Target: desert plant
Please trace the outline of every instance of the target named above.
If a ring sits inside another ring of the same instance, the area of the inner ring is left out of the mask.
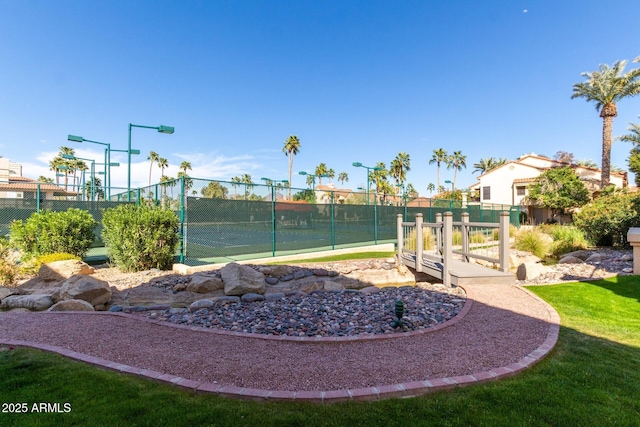
[[[110,260],[123,271],[131,272],[157,268],[165,270],[171,268],[179,240],[178,231],[179,220],[173,211],[166,209],[145,205],[136,206],[128,204],[105,210],[103,216],[103,228],[102,235]]]
[[[18,276],[19,270],[16,264],[19,256],[10,243],[7,237],[2,237],[0,240],[0,285],[7,286],[13,284],[16,277]]]
[[[551,253],[556,257],[573,251],[585,249],[589,247],[589,243],[584,234],[581,230],[574,226],[554,224],[555,225],[545,225],[541,226],[542,231],[546,234],[550,235],[553,239],[551,247]]]
[[[637,194],[625,193],[617,193],[615,194],[605,194],[596,198],[573,216],[573,224],[584,232],[585,237],[593,244],[599,246],[606,246],[623,245],[627,243],[626,237],[629,227],[640,225],[639,207],[640,199]]]
[[[97,224],[91,214],[86,211],[75,208],[71,208],[66,211],[57,212],[45,211],[34,213],[25,221],[19,220],[13,222],[10,231],[10,238],[12,245],[22,251],[25,256],[37,256],[50,253],[63,252],[70,253],[79,257],[84,257],[95,238],[94,229]]]
[[[550,251],[550,245],[546,236],[539,229],[535,228],[533,229],[525,229],[518,232],[515,238],[515,248],[519,250],[530,252],[540,258],[546,257]]]
[[[415,228],[413,228],[406,234],[405,241],[405,249],[415,251],[417,243],[417,234]],[[431,232],[427,231],[423,233],[423,250],[432,250],[435,246],[435,235]]]

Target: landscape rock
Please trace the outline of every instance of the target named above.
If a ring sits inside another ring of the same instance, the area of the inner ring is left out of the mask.
[[[250,303],[254,302],[263,301],[266,299],[263,295],[254,293],[248,293],[243,295],[242,295],[240,299],[242,303]]]
[[[111,300],[112,292],[107,282],[87,275],[75,275],[64,281],[60,291],[60,296],[61,300],[80,299],[88,302],[94,307],[99,305],[106,304]]]
[[[232,296],[237,296],[249,293],[253,293],[264,294],[266,288],[264,275],[258,271],[249,266],[242,265],[235,263],[230,263],[220,269],[221,276],[224,283],[224,294]]]
[[[324,283],[327,278],[313,276],[307,277],[297,280],[293,280],[282,282],[282,281],[276,285],[271,286],[267,288],[266,293],[285,293],[297,290],[305,293],[309,293],[315,290],[324,289]]]
[[[38,294],[31,295],[14,295],[4,298],[0,303],[0,309],[13,309],[20,308],[35,311],[42,311],[47,309],[53,305],[53,302],[50,295]]]
[[[15,289],[0,287],[0,300],[1,300],[11,295],[17,294],[16,293]]]
[[[209,299],[202,299],[192,303],[189,307],[189,311],[193,312],[199,309],[206,308],[210,308],[214,306],[214,301],[213,301]]]
[[[209,293],[224,289],[224,283],[220,278],[213,274],[197,273],[192,276],[190,281],[186,288],[187,291],[203,294],[205,293]]]
[[[376,294],[380,292],[380,288],[375,286],[370,286],[361,289],[360,292],[364,294]]]
[[[219,296],[221,297],[217,297],[213,298],[213,302],[216,304],[220,304],[239,303],[242,299],[238,296]]]
[[[71,300],[60,301],[51,306],[47,311],[95,311],[93,306],[86,301],[73,299]]]
[[[580,264],[584,262],[585,261],[580,258],[572,255],[566,255],[561,258],[558,262],[560,264]]]
[[[548,267],[539,262],[526,262],[519,265],[516,271],[516,276],[518,280],[532,280],[544,274],[548,271]]]
[[[60,281],[65,280],[75,275],[89,275],[94,273],[95,269],[84,262],[79,260],[65,260],[63,261],[57,261],[48,263],[41,266],[38,272],[38,277],[46,281]]]
[[[344,285],[341,283],[333,281],[328,280],[324,282],[324,290],[327,291],[340,291],[344,290]]]

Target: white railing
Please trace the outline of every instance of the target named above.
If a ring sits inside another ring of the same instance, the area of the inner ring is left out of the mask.
[[[478,259],[497,264],[501,272],[508,272],[509,266],[509,212],[501,212],[499,223],[469,222],[469,213],[463,213],[460,222],[453,222],[453,216],[451,212],[436,215],[436,223],[423,223],[422,213],[417,213],[415,222],[404,222],[401,213],[397,219],[398,249],[398,259],[404,259],[408,255],[415,260],[415,269],[419,272],[424,271],[423,262],[435,265],[440,272],[444,285],[451,286],[450,268],[454,254],[459,255],[463,261],[468,262],[472,258]],[[434,267],[429,269],[434,272]]]

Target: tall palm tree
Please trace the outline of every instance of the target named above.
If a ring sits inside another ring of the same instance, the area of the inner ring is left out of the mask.
[[[159,156],[156,152],[152,151],[148,154],[150,155],[146,159],[150,161],[149,186],[151,186],[151,182],[152,168],[155,162],[157,162],[159,158]]]
[[[466,160],[467,156],[463,155],[461,151],[454,151],[453,155],[451,155],[449,161],[448,168],[453,168],[454,170],[453,188],[455,189],[457,171],[463,170],[461,169],[466,167]]]
[[[632,143],[633,147],[631,148],[629,158],[627,159],[629,170],[635,174],[635,182],[637,186],[640,181],[640,124],[630,123],[628,130],[630,133],[617,138],[619,140]]]
[[[438,189],[440,186],[440,174],[441,164],[443,163],[447,164],[449,157],[447,151],[442,148],[434,149],[432,157],[428,164],[437,163],[437,183]]]
[[[254,183],[250,174],[244,173],[241,177],[241,183],[245,184],[245,199],[248,197],[250,192],[254,185]]]
[[[347,172],[340,172],[338,175],[338,181],[341,182],[343,189],[344,187],[344,183],[349,181]]]
[[[321,185],[322,183],[322,177],[328,175],[329,171],[326,164],[324,163],[320,163],[315,169],[314,174],[317,176],[318,180],[318,184]]]
[[[634,145],[633,149],[640,149],[640,124],[630,123],[628,130],[630,133],[617,138],[620,141],[633,143]]]
[[[389,173],[394,179],[396,186],[396,197],[399,190],[399,187],[401,187],[406,179],[406,174],[410,169],[410,155],[404,152],[400,152],[390,164],[390,169]]]
[[[231,178],[232,187],[234,188],[234,198],[237,198],[237,188],[242,182],[242,178],[237,176]]]
[[[157,160],[157,164],[158,166],[161,170],[161,179],[164,175],[164,169],[168,168],[169,165],[167,159],[165,158],[158,158]]]
[[[288,200],[292,199],[291,198],[291,189],[292,173],[293,157],[298,154],[301,145],[300,141],[298,137],[294,135],[290,135],[285,141],[282,151],[287,155],[288,159]]]
[[[588,102],[593,101],[596,109],[603,120],[602,141],[601,188],[606,187],[610,182],[612,131],[613,118],[617,116],[617,101],[640,94],[640,67],[624,73],[627,60],[618,60],[611,66],[602,63],[597,71],[580,73],[587,80],[574,84],[571,98],[585,98]]]
[[[431,196],[432,192],[436,190],[436,187],[434,183],[429,183],[427,187],[427,192],[428,190]]]
[[[192,170],[192,167],[190,162],[186,161],[182,161],[179,168],[181,170],[186,174],[188,170]]]

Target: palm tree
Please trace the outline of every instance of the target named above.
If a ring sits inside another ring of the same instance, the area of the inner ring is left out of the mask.
[[[432,192],[436,190],[436,187],[434,183],[429,183],[427,187],[427,192],[428,190],[431,196]]]
[[[322,183],[322,177],[324,176],[328,176],[329,170],[326,164],[324,163],[320,163],[315,169],[314,174],[317,176],[318,180],[318,184],[321,185]]]
[[[458,171],[462,170],[462,168],[466,168],[466,155],[463,155],[461,151],[455,151],[450,157],[448,168],[453,168],[454,170],[453,188],[455,189],[456,177]]]
[[[292,173],[293,157],[298,154],[301,145],[300,141],[298,137],[294,135],[290,135],[285,141],[282,151],[287,155],[288,159],[288,200],[292,199],[291,198],[291,189]]]
[[[347,182],[348,182],[348,174],[345,172],[340,172],[338,175],[338,181],[341,182],[343,189],[344,187],[344,183]]]
[[[253,188],[254,184],[251,175],[250,175],[246,173],[242,175],[241,179],[241,183],[245,184],[245,199],[247,199],[252,188]]]
[[[151,182],[152,168],[154,163],[158,161],[159,157],[159,156],[156,152],[152,151],[148,154],[150,155],[146,159],[150,161],[149,186],[151,186]]]
[[[617,138],[618,140],[635,144],[633,149],[640,149],[640,124],[630,123],[628,130],[630,133]]]
[[[158,158],[157,160],[157,164],[158,166],[161,170],[161,179],[165,176],[164,173],[164,169],[168,168],[169,165],[167,159],[165,158]]]
[[[447,151],[442,148],[434,149],[432,157],[428,164],[437,163],[437,183],[438,189],[440,186],[440,169],[443,162],[447,164],[449,156],[448,157]]]
[[[52,178],[46,177],[42,175],[38,177],[37,182],[49,184],[53,184],[53,182],[54,182]]]
[[[628,130],[630,133],[617,138],[619,140],[626,142],[630,142],[634,145],[631,149],[629,158],[627,159],[629,170],[635,174],[635,182],[637,186],[640,181],[640,124],[630,123]]]
[[[487,158],[483,158],[477,163],[473,165],[474,169],[472,173],[480,172],[481,175],[506,163],[507,159],[502,158],[496,159],[492,157]]]
[[[399,187],[401,187],[406,179],[406,174],[410,169],[410,155],[404,152],[400,152],[392,162],[391,162],[389,174],[393,177],[396,185],[396,197]]]
[[[181,170],[186,174],[188,170],[192,170],[192,167],[190,162],[186,161],[182,161],[179,168]]]
[[[572,98],[585,98],[588,102],[593,101],[596,109],[603,120],[602,141],[601,187],[605,188],[610,182],[612,131],[613,118],[617,116],[617,108],[616,103],[625,98],[640,94],[640,67],[624,73],[627,60],[621,60],[616,62],[611,66],[602,63],[597,71],[580,73],[587,81],[574,84]]]
[[[232,187],[234,188],[234,198],[237,198],[237,188],[242,182],[242,178],[237,176],[231,178]]]

